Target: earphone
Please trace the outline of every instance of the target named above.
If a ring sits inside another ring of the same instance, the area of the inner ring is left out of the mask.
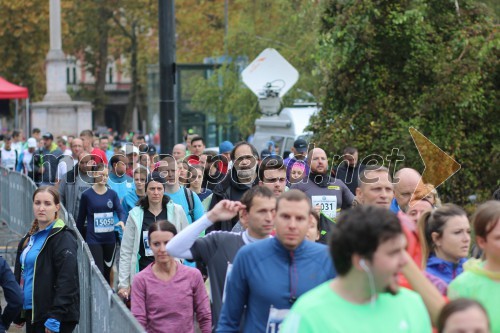
[[[367,273],[371,273],[371,271],[369,267],[367,265],[364,259],[361,259],[359,262],[360,267]]]

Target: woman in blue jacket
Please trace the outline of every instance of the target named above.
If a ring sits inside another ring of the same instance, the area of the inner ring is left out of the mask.
[[[439,208],[425,213],[421,217],[418,222],[418,227],[419,237],[421,241],[422,255],[423,260],[422,265],[428,273],[440,278],[448,284],[456,277],[463,272],[463,265],[468,256],[471,238],[470,235],[471,227],[465,211],[461,208],[452,204],[446,204]]]
[[[62,220],[58,218],[59,202],[59,194],[53,186],[44,186],[36,190],[33,197],[33,207],[35,218],[31,229],[19,244],[15,267],[15,277],[22,289],[23,295],[23,310],[20,317],[14,321],[18,324],[26,323],[26,333],[72,332],[79,320],[79,278],[77,260],[77,243],[75,233],[65,225]]]

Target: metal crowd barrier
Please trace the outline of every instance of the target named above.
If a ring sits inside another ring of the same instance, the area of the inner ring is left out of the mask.
[[[89,249],[77,229],[73,218],[61,205],[60,217],[68,226],[77,231],[78,243],[78,266],[80,281],[80,320],[73,333],[88,333],[97,332],[110,333],[114,332],[127,333],[141,333],[145,332],[144,328],[139,324],[121,300],[113,291],[100,272],[94,261]],[[0,220],[5,221],[11,230],[20,235],[24,235],[30,229],[33,219],[32,197],[36,187],[35,183],[26,176],[16,172],[12,172],[0,166]]]

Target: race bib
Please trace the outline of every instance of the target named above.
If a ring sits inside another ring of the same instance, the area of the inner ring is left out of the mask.
[[[286,316],[287,316],[290,311],[290,309],[278,309],[271,306],[270,310],[267,324],[266,329],[266,333],[276,333],[280,332],[280,327]]]
[[[337,206],[337,197],[335,196],[312,196],[312,202],[313,208],[320,204],[321,208],[321,212],[326,216],[331,219],[335,218],[336,214]]]
[[[152,256],[153,256],[153,251],[151,250],[148,238],[148,231],[143,231],[143,241],[145,252],[145,256],[149,257]]]
[[[229,261],[228,263],[227,270],[225,278],[223,292],[222,301],[224,304],[225,300],[226,294],[226,289],[228,278],[232,270],[232,265]]]
[[[114,222],[113,213],[111,212],[107,212],[105,213],[95,213],[94,216],[94,229],[95,233],[102,233],[113,232],[114,230]]]

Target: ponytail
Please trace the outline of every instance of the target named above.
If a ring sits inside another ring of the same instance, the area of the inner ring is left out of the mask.
[[[429,256],[430,256],[432,244],[432,232],[429,232],[430,228],[429,227],[429,221],[432,211],[428,211],[423,213],[419,219],[417,223],[417,227],[418,237],[420,241],[421,251],[422,255],[421,268],[425,270]]]

